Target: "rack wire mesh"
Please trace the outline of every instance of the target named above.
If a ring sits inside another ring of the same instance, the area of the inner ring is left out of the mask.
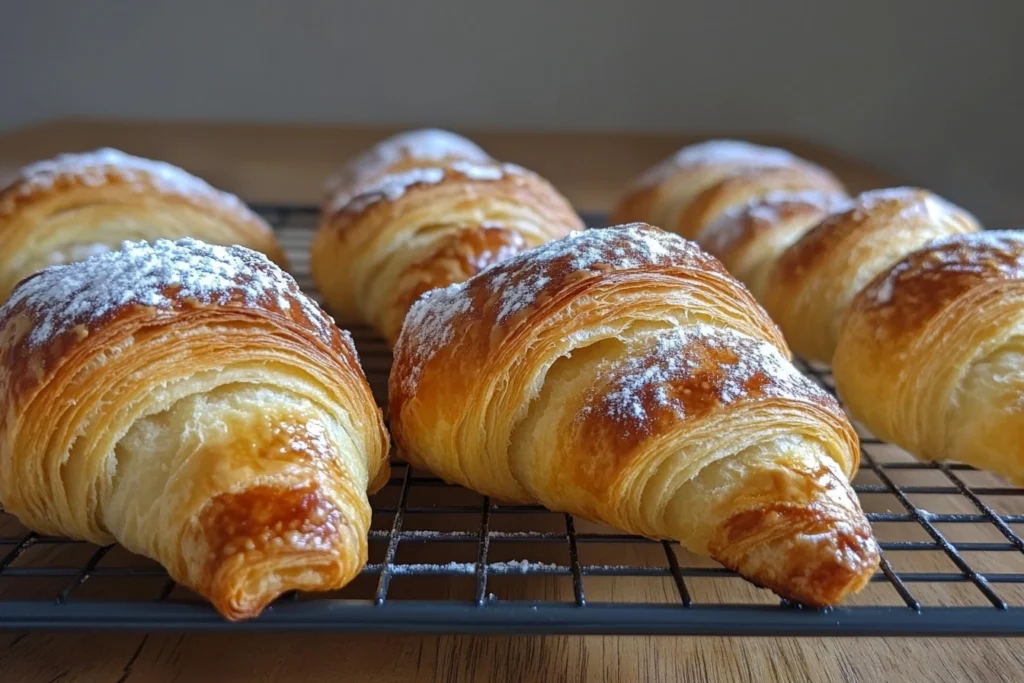
[[[396,460],[391,480],[371,501],[374,511],[369,562],[351,585],[332,594],[286,594],[254,621],[228,624],[195,595],[174,583],[159,565],[114,546],[102,547],[29,532],[11,515],[0,513],[0,629],[295,629],[470,633],[601,633],[735,635],[1024,635],[1024,489],[1011,487],[994,476],[963,465],[919,462],[861,429],[862,464],[853,483],[884,551],[880,569],[867,588],[843,606],[819,611],[782,601],[710,560],[685,551],[677,544],[640,538],[532,505],[507,505],[451,485]],[[257,209],[276,227],[301,287],[316,296],[309,274],[308,246],[315,230],[315,208],[264,205]],[[374,395],[383,406],[391,357],[386,345],[370,329],[352,329]],[[797,361],[801,370],[832,393],[835,387],[827,368]]]

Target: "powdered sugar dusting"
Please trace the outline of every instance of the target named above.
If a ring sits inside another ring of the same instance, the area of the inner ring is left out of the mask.
[[[885,275],[871,284],[865,294],[875,304],[884,305],[891,303],[900,283],[904,278],[919,277],[923,274],[927,277],[936,277],[938,273],[959,273],[980,274],[996,272],[1008,280],[1024,280],[1024,233],[1013,231],[982,231],[948,236],[933,241],[923,248],[911,254],[889,269]]]
[[[465,283],[457,283],[447,287],[428,291],[412,306],[404,321],[397,345],[407,349],[411,363],[409,371],[403,376],[403,388],[411,394],[415,391],[423,366],[443,347],[452,341],[454,334],[454,322],[456,318],[471,311],[473,307],[473,301],[466,291]],[[402,344],[408,334],[415,340],[411,345]]]
[[[327,207],[329,211],[344,210],[349,212],[358,213],[381,201],[394,201],[400,199],[412,187],[423,184],[438,184],[447,178],[449,170],[461,174],[472,181],[497,181],[509,175],[523,175],[529,172],[515,164],[482,164],[465,161],[454,161],[447,168],[435,167],[417,168],[402,172],[386,175],[366,185],[359,187],[355,196],[339,192],[331,200]]]
[[[654,266],[682,263],[696,259],[708,261],[696,245],[672,234],[638,224],[633,224],[616,228],[576,231],[561,240],[553,241],[496,265],[489,281],[490,289],[501,298],[496,322],[501,323],[518,313],[534,305],[538,295],[558,273],[581,271],[619,271]]]
[[[473,310],[472,287],[478,282],[482,284],[488,300],[496,301],[496,323],[502,324],[535,305],[541,292],[557,279],[576,273],[593,274],[659,266],[690,264],[706,269],[716,269],[715,261],[694,244],[676,235],[641,224],[632,224],[613,228],[577,231],[562,239],[551,242],[491,265],[468,281],[428,292],[415,303],[406,318],[398,345],[407,351],[411,364],[403,379],[403,388],[410,393],[415,391],[422,368],[439,350],[452,341],[457,318]]]
[[[473,562],[462,562],[452,561],[445,563],[417,563],[388,565],[391,573],[398,576],[407,575],[470,575],[475,574],[481,565]],[[514,574],[560,574],[568,573],[568,568],[550,563],[534,562],[526,560],[510,560],[512,561],[495,562],[484,565],[489,572],[497,575]]]
[[[335,196],[327,207],[329,211],[344,210],[349,212],[358,213],[381,201],[394,201],[402,197],[411,187],[421,184],[435,184],[441,182],[446,175],[442,168],[429,168],[417,168],[402,172],[384,176],[368,186],[360,188],[359,193],[354,197],[341,193]]]
[[[641,176],[636,185],[640,187],[648,187],[659,183],[677,171],[694,166],[714,164],[747,164],[759,166],[789,166],[801,160],[785,149],[764,146],[744,141],[725,139],[714,139],[682,148],[672,156],[653,167]]]
[[[14,309],[25,306],[34,318],[34,325],[27,338],[30,345],[42,345],[80,325],[89,325],[129,305],[149,306],[161,310],[172,310],[184,300],[193,299],[205,304],[225,303],[240,294],[248,307],[270,302],[287,312],[296,301],[321,339],[330,345],[333,322],[309,299],[302,294],[294,280],[261,254],[242,247],[210,245],[191,238],[175,241],[161,239],[154,242],[124,242],[120,251],[103,253],[70,265],[47,268],[22,283],[0,310],[0,319],[7,319]]]
[[[228,209],[250,211],[236,195],[215,189],[205,181],[172,164],[133,156],[112,148],[102,148],[91,152],[60,155],[52,159],[39,161],[23,167],[13,182],[20,182],[18,193],[25,195],[51,188],[58,178],[71,175],[87,185],[100,187],[108,181],[107,173],[114,172],[122,180],[143,190],[147,184],[152,184],[162,192],[188,198],[202,198],[219,202]]]
[[[651,412],[672,411],[680,417],[686,417],[688,402],[694,401],[698,392],[702,396],[699,405],[706,405],[708,398],[722,406],[746,399],[785,397],[830,402],[830,397],[802,374],[771,344],[727,329],[697,322],[697,324],[657,331],[653,345],[645,352],[629,355],[623,360],[608,361],[606,371],[611,380],[589,401],[580,418],[596,410],[620,423],[624,429],[648,430],[652,417]]]
[[[438,162],[452,158],[481,163],[490,162],[490,156],[480,147],[466,138],[451,132],[434,128],[428,128],[404,132],[382,141],[347,164],[326,182],[328,192],[356,182],[361,178],[371,178],[387,172],[389,168],[408,158],[424,162]]]

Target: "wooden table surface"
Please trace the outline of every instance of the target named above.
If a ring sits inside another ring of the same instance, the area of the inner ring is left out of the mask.
[[[129,682],[133,683],[258,681],[269,683],[300,681],[613,681],[792,680],[1019,681],[1024,679],[1023,643],[1019,640],[892,638],[759,638],[572,636],[522,637],[480,636],[392,636],[329,634],[92,633],[0,633],[0,681]],[[65,121],[0,134],[0,176],[26,162],[54,154],[106,145],[176,163],[251,201],[308,203],[317,200],[321,181],[341,161],[396,129],[343,127]],[[461,131],[469,134],[496,157],[519,163],[545,175],[582,210],[606,210],[626,183],[642,169],[695,138],[678,135],[515,133]],[[783,146],[834,169],[853,191],[893,184],[894,180],[864,165],[807,142],[752,134],[749,139]]]

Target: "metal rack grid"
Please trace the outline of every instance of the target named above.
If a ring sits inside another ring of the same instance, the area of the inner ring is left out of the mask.
[[[500,504],[394,461],[392,479],[371,501],[374,511],[369,562],[351,586],[329,595],[288,594],[253,621],[229,624],[196,596],[176,585],[159,565],[114,547],[101,547],[28,532],[11,516],[0,512],[0,629],[294,629],[466,633],[575,633],[737,635],[1024,635],[1024,489],[1010,487],[993,476],[962,465],[922,463],[862,431],[862,463],[854,484],[883,549],[880,571],[867,588],[842,607],[816,611],[783,601],[709,560],[688,553],[677,544],[640,538],[535,506]],[[258,208],[279,232],[300,286],[315,295],[308,268],[308,248],[316,223],[312,207],[264,206]],[[383,405],[391,357],[386,345],[369,329],[352,328],[373,393]],[[799,362],[800,369],[834,394],[828,369]]]

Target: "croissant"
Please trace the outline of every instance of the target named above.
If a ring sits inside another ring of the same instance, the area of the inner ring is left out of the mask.
[[[977,221],[964,210],[926,190],[901,187],[865,192],[856,197],[848,209],[830,215],[785,250],[773,264],[761,287],[762,303],[781,328],[792,350],[805,358],[830,363],[837,342],[842,316],[854,297],[871,279],[910,252],[939,237],[980,230]]]
[[[745,284],[759,301],[764,299],[764,281],[774,262],[785,249],[827,216],[847,206],[849,200],[844,193],[825,193],[813,191],[795,192],[776,192],[769,193],[747,204],[732,207],[702,230],[696,240],[701,247],[720,261],[732,275]]]
[[[731,207],[740,206],[773,191],[818,191],[830,193],[843,193],[843,186],[832,173],[783,149],[762,146],[736,140],[712,140],[686,147],[647,171],[635,182],[611,213],[612,223],[641,221],[657,225],[688,238],[695,238],[705,226]]]
[[[214,244],[229,245],[238,244],[264,253],[284,267],[286,259],[269,225],[233,195],[216,190],[201,179],[167,163],[143,159],[108,148],[80,154],[67,154],[25,166],[0,192],[0,303],[6,298],[21,279],[47,266],[64,264],[118,247],[125,240],[192,237]]]
[[[836,386],[851,412],[878,436],[899,445],[923,460],[954,460],[999,473],[1020,486],[1024,483],[1024,235],[1015,232],[990,231],[946,237],[910,254],[871,281],[855,298],[842,324],[833,363]]]
[[[344,192],[324,209],[312,249],[311,272],[330,310],[341,317],[371,323],[391,344],[396,339],[408,309],[419,296],[430,289],[462,281],[492,263],[585,226],[566,199],[538,175],[511,164],[453,161],[445,167],[421,167],[381,177],[377,182],[361,186],[361,193],[351,198]]]
[[[459,284],[429,292],[412,307],[394,350],[395,361],[389,383],[391,429],[401,457],[450,481],[502,500],[536,503],[654,539],[677,539],[692,551],[708,555],[747,578],[786,597],[813,605],[835,604],[867,583],[879,561],[877,545],[848,480],[859,464],[858,439],[837,402],[792,367],[781,334],[743,286],[691,242],[643,224],[580,232],[508,259]]]
[[[212,246],[188,238],[178,241],[126,242],[121,249],[66,266],[46,269],[21,282],[0,313],[0,503],[32,530],[105,544],[115,543],[160,562],[176,581],[206,597],[228,620],[252,617],[279,594],[292,589],[319,590],[338,588],[354,577],[365,562],[370,514],[367,491],[387,478],[388,437],[350,340],[286,275],[263,256],[241,247]]]
[[[385,139],[351,160],[327,179],[324,185],[324,202],[339,205],[358,194],[360,187],[379,181],[383,176],[419,168],[444,167],[456,160],[484,164],[494,161],[484,150],[471,140],[449,131],[433,128],[426,128],[404,132]]]

